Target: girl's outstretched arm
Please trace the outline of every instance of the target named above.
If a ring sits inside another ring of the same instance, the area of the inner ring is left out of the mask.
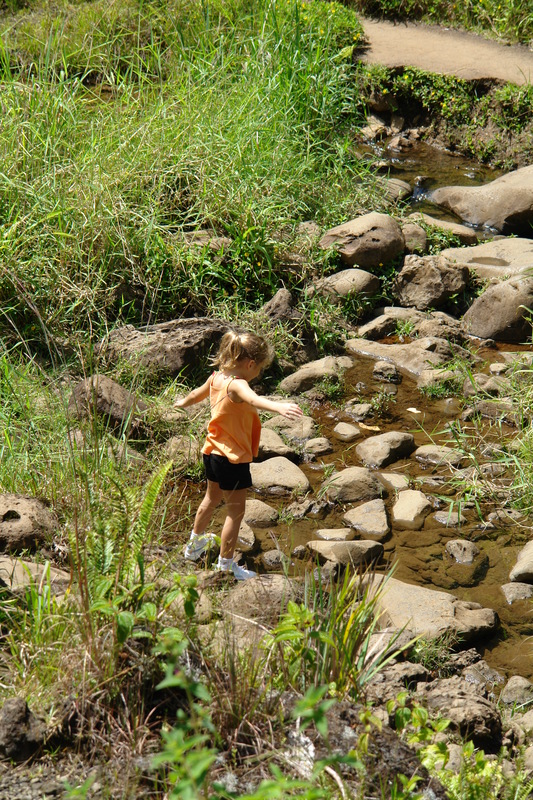
[[[208,378],[206,382],[201,386],[193,390],[183,398],[178,398],[174,403],[174,407],[179,408],[185,408],[189,406],[200,402],[209,396],[209,389],[211,378]]]
[[[241,400],[259,409],[269,411],[280,414],[290,419],[297,419],[303,415],[301,408],[295,403],[289,402],[273,401],[256,394],[245,380],[241,379],[236,379],[231,384],[231,393],[234,393]]]

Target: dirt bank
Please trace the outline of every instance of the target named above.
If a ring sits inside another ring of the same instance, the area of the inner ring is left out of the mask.
[[[489,79],[523,85],[533,83],[533,51],[527,47],[516,45],[510,46],[491,41],[469,33],[444,28],[413,23],[398,23],[361,19],[369,46],[362,56],[362,62],[370,64],[382,64],[389,67],[411,66],[428,71],[455,76],[466,80]]]

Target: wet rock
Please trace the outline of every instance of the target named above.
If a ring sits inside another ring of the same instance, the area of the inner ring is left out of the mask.
[[[46,724],[31,712],[25,700],[15,696],[5,701],[0,712],[0,754],[5,758],[15,761],[23,761],[34,756],[44,743],[46,732]]]
[[[262,424],[264,428],[278,431],[288,438],[295,441],[302,441],[314,437],[316,430],[316,425],[312,417],[304,416],[296,420],[291,420],[281,415],[276,415]]]
[[[356,264],[368,270],[391,261],[403,251],[405,244],[400,225],[395,219],[386,214],[372,212],[331,229],[322,238],[319,243],[320,248],[327,249],[333,246],[337,249],[344,264],[351,266]]]
[[[463,395],[468,398],[480,394],[484,394],[493,396],[508,395],[511,389],[511,385],[509,380],[501,376],[487,375],[483,373],[474,373],[465,380],[463,384]]]
[[[364,537],[374,539],[381,542],[386,538],[390,531],[385,505],[382,499],[377,499],[365,503],[353,509],[351,509],[343,515],[343,520],[351,527]]]
[[[309,481],[305,475],[299,467],[284,457],[278,456],[259,463],[252,463],[250,466],[253,484],[254,488],[271,492],[282,491],[300,491],[305,492],[310,489]]]
[[[351,528],[337,528],[333,529],[320,529],[315,532],[315,536],[322,540],[329,541],[352,541],[355,537],[355,531]]]
[[[388,472],[381,472],[377,475],[381,481],[387,490],[387,491],[395,493],[403,490],[409,488],[409,476],[400,473]]]
[[[368,469],[361,467],[349,467],[341,471],[333,474],[328,480],[323,483],[320,491],[324,494],[329,502],[342,503],[350,503],[375,499],[381,497],[383,493],[383,486],[374,474]]]
[[[533,241],[529,238],[500,238],[492,241],[465,248],[448,248],[440,252],[442,256],[455,264],[467,266],[472,276],[485,280],[498,280],[511,277],[516,277],[533,266]]]
[[[320,519],[324,519],[331,509],[330,503],[325,500],[315,500],[309,496],[301,500],[296,501],[286,506],[285,511],[288,517],[296,520],[300,520],[305,518]]]
[[[254,532],[244,519],[240,526],[236,546],[237,550],[243,553],[248,553],[254,550],[256,546],[256,538]]]
[[[449,511],[437,511],[433,516],[433,518],[437,523],[446,527],[457,527],[465,523],[466,521],[465,517],[459,512]]]
[[[68,404],[68,413],[78,419],[90,419],[97,416],[112,428],[136,435],[146,435],[146,428],[144,417],[148,407],[143,401],[108,377],[103,375],[95,375],[79,382],[74,388]]]
[[[400,459],[408,457],[414,449],[414,438],[412,434],[396,431],[393,431],[367,438],[365,441],[356,446],[356,452],[357,456],[367,467],[376,468],[380,468],[388,465]]]
[[[475,245],[478,240],[476,231],[470,227],[456,223],[433,217],[424,213],[416,212],[408,216],[408,220],[415,224],[422,222],[427,226],[435,229],[442,230],[455,236],[465,245]]]
[[[426,518],[432,510],[431,503],[423,492],[416,490],[407,489],[399,493],[392,509],[392,524],[394,528],[413,530],[420,530],[423,526]]]
[[[412,254],[422,254],[426,252],[427,246],[427,235],[425,230],[419,224],[408,222],[402,226],[402,232],[404,236],[406,252]]]
[[[387,133],[388,130],[387,125],[380,117],[374,114],[368,114],[366,121],[366,125],[361,128],[360,134],[363,139],[372,141],[384,137]]]
[[[418,447],[414,453],[414,457],[423,464],[433,466],[445,464],[457,467],[461,466],[465,456],[459,451],[449,447],[430,444]]]
[[[279,571],[286,567],[290,560],[285,554],[276,548],[263,552],[261,555],[261,560],[264,566],[268,570],[274,570]]]
[[[351,442],[360,437],[361,433],[360,429],[356,426],[346,423],[342,422],[337,424],[333,430],[333,433],[338,440],[345,442]]]
[[[204,318],[178,320],[147,326],[137,330],[131,325],[122,326],[113,330],[97,347],[97,353],[104,356],[106,360],[114,364],[124,360],[130,360],[136,365],[140,365],[151,375],[166,377],[175,377],[191,367],[196,367],[208,354],[211,349],[231,327],[226,322]]]
[[[310,389],[322,380],[327,379],[336,383],[342,379],[342,374],[353,366],[353,360],[345,356],[337,357],[331,356],[327,356],[319,360],[308,363],[295,372],[283,379],[280,383],[280,389],[285,392],[297,394]]]
[[[351,268],[327,276],[316,283],[314,289],[319,294],[328,297],[331,301],[341,300],[351,295],[370,296],[379,293],[380,289],[380,279],[373,274],[361,269]]]
[[[528,679],[517,675],[510,678],[502,690],[499,698],[500,702],[506,705],[527,706],[533,702],[533,685]]]
[[[533,221],[533,165],[516,170],[482,186],[451,186],[438,188],[429,194],[430,201],[450,210],[465,221],[474,225],[482,225],[506,234],[529,235]]]
[[[330,562],[344,566],[350,565],[355,567],[362,566],[366,566],[380,559],[383,553],[383,547],[379,542],[369,541],[346,541],[340,542],[330,541],[312,540],[307,543],[308,549],[319,556],[321,560]]]
[[[533,541],[529,541],[518,553],[517,562],[511,571],[510,576],[510,581],[513,582],[533,583]]]
[[[258,456],[258,460],[262,461],[275,456],[283,456],[294,461],[298,461],[298,454],[294,447],[288,446],[277,432],[271,429],[263,427],[261,431]]]
[[[515,343],[526,341],[531,335],[531,325],[528,309],[533,306],[533,280],[529,278],[514,278],[489,286],[473,303],[463,317],[463,323],[467,331],[473,335],[482,338]]]
[[[431,312],[425,312],[419,311],[414,308],[386,307],[376,310],[374,318],[358,328],[358,335],[366,339],[377,340],[396,334],[403,341],[402,337],[430,337],[460,342],[465,341],[465,334],[460,322],[446,313],[437,311]]]
[[[445,549],[446,553],[458,563],[465,564],[472,564],[476,558],[481,552],[475,543],[461,539],[455,539],[446,543]]]
[[[304,452],[314,456],[318,456],[327,454],[333,452],[333,447],[330,441],[325,437],[317,437],[307,441],[304,446]]]
[[[393,203],[409,198],[413,191],[412,187],[408,182],[395,178],[385,178],[380,181],[383,187],[384,196]],[[403,232],[403,226],[402,228],[402,234]]]
[[[533,585],[526,583],[516,582],[502,585],[501,589],[505,597],[507,603],[511,606],[514,602],[530,600],[533,595]]]
[[[402,378],[394,364],[392,364],[386,361],[379,361],[375,363],[373,370],[373,378],[380,381],[393,383],[397,384],[401,383]]]
[[[59,524],[56,517],[43,502],[34,497],[7,493],[9,494],[0,494],[0,551],[8,553],[20,553],[24,551],[35,551],[39,546],[50,542],[57,531]]]
[[[373,409],[371,403],[361,403],[357,401],[351,400],[346,403],[344,409],[345,413],[352,417],[356,421],[362,421],[372,414]]]
[[[468,269],[452,264],[440,256],[424,256],[410,255],[405,258],[404,266],[395,278],[393,285],[393,291],[400,304],[407,307],[413,306],[420,310],[432,309],[442,307],[454,295],[465,290],[468,279]]]
[[[449,342],[443,339],[426,337],[403,344],[386,344],[365,339],[350,339],[345,343],[346,351],[354,355],[365,356],[378,360],[387,360],[394,364],[401,372],[417,378],[431,366],[436,368],[457,357],[457,347],[452,348]],[[465,353],[465,357],[468,362],[471,357]]]
[[[278,516],[278,510],[256,498],[247,498],[245,508],[244,520],[250,527],[267,528],[273,525],[277,524]]]
[[[385,579],[381,576],[373,575],[372,591],[378,591],[378,604],[383,614],[381,621],[382,626],[392,626],[399,629],[406,627],[416,636],[423,636],[431,639],[436,638],[446,633],[457,634],[461,641],[466,643],[478,638],[492,635],[498,628],[498,617],[492,609],[482,608],[479,604],[460,600],[453,595],[425,587],[408,584],[393,578]]]
[[[496,752],[501,745],[502,735],[501,717],[495,704],[478,694],[476,688],[459,676],[440,679],[429,684],[421,684],[417,689],[417,694],[432,712],[438,712],[445,718],[450,720],[452,729],[457,731],[460,735],[473,741],[477,747],[482,747],[491,752]]]

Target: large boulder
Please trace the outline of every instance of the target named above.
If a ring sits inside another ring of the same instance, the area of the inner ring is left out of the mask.
[[[482,338],[514,343],[524,342],[530,338],[531,334],[530,310],[533,306],[533,278],[515,278],[489,286],[473,303],[463,317],[463,323],[465,328],[470,334]]]
[[[68,404],[68,412],[73,416],[80,419],[98,416],[113,429],[130,432],[134,435],[146,435],[146,427],[144,421],[145,412],[148,408],[147,404],[132,393],[107,376],[97,374],[78,382],[74,388]]]
[[[264,490],[275,493],[281,493],[295,491],[307,492],[310,488],[310,484],[308,479],[301,469],[296,465],[285,457],[280,456],[268,459],[264,462],[251,464],[251,471],[253,487],[257,489]]]
[[[398,335],[400,339],[411,338],[423,338],[428,337],[460,342],[465,340],[464,331],[460,322],[453,317],[443,312],[422,312],[413,308],[391,307],[383,307],[376,310],[374,318],[358,328],[358,335],[366,339],[377,340],[393,335]]]
[[[433,639],[446,634],[457,634],[462,643],[492,635],[497,629],[499,623],[496,611],[482,607],[477,603],[460,600],[454,595],[424,587],[408,584],[393,578],[384,578],[378,575],[373,575],[372,592],[378,592],[378,604],[382,612],[380,622],[382,627],[392,626],[399,629],[408,628],[413,635]]]
[[[382,496],[384,489],[377,476],[368,469],[363,467],[349,467],[332,475],[321,487],[321,491],[329,502],[348,503],[377,499]]]
[[[348,340],[345,344],[347,352],[353,355],[365,356],[374,360],[384,360],[395,364],[400,372],[419,379],[430,368],[436,368],[457,357],[458,352],[464,355],[467,362],[471,362],[471,355],[461,348],[451,346],[449,342],[440,338],[426,336],[404,344],[387,344],[360,338]]]
[[[323,358],[306,364],[295,372],[283,379],[280,384],[280,388],[282,391],[294,394],[308,390],[324,379],[330,380],[337,383],[341,378],[343,373],[354,365],[353,360],[347,356],[333,357],[335,356],[327,356]]]
[[[148,326],[137,330],[131,324],[114,329],[95,349],[109,362],[114,364],[124,360],[130,360],[136,365],[140,365],[148,374],[164,377],[175,377],[188,368],[197,367],[199,362],[208,355],[210,350],[231,327],[224,321],[202,318],[176,320]]]
[[[463,220],[474,225],[485,226],[506,234],[529,235],[533,221],[533,166],[527,166],[507,174],[483,186],[449,186],[436,189],[427,196],[429,200],[451,211]]]
[[[36,498],[9,493],[0,495],[0,551],[10,553],[20,553],[25,550],[32,551],[46,542],[50,542],[58,527],[57,519],[44,503]]]
[[[367,438],[362,442],[356,446],[355,450],[358,458],[362,461],[365,466],[373,468],[382,468],[400,459],[408,457],[415,447],[413,434],[399,431],[392,431]]]
[[[337,249],[344,264],[348,266],[357,265],[365,269],[371,269],[391,261],[404,251],[405,243],[400,224],[388,214],[373,212],[340,225],[328,231],[319,242],[319,246],[325,249],[332,247]]]
[[[514,277],[533,267],[533,240],[524,238],[501,238],[473,246],[460,248],[448,248],[441,251],[440,255],[451,263],[468,268],[472,276],[487,280]]]
[[[410,255],[405,258],[403,267],[394,280],[393,289],[395,295],[401,305],[423,310],[442,307],[454,295],[463,292],[467,284],[469,275],[467,267],[457,265],[453,265],[440,256],[424,256]]]

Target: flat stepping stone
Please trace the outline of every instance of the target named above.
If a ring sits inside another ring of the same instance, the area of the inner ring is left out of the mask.
[[[259,447],[258,458],[262,460],[276,456],[284,456],[291,459],[297,459],[297,453],[294,447],[288,446],[277,431],[267,428],[262,428],[261,433]]]
[[[385,505],[382,499],[377,499],[363,504],[345,513],[343,517],[343,521],[360,533],[365,538],[371,538],[380,541],[386,538],[390,531]]]
[[[346,442],[351,442],[361,436],[361,430],[356,426],[348,423],[340,422],[335,427],[333,430],[333,434],[338,440]]]
[[[383,493],[383,486],[376,476],[369,469],[362,467],[349,467],[339,472],[335,473],[326,481],[322,485],[320,490],[329,502],[348,503],[371,500],[381,497]]]
[[[353,368],[353,360],[347,356],[327,356],[323,358],[306,364],[295,372],[283,379],[280,383],[280,389],[285,392],[292,394],[297,394],[308,390],[312,388],[318,383],[325,379],[335,382],[339,382],[342,378],[343,373],[348,369]]]
[[[358,458],[368,467],[379,468],[386,466],[398,460],[409,456],[414,448],[414,438],[412,434],[394,431],[367,438],[365,441],[356,446],[355,450]]]
[[[423,526],[426,518],[432,510],[432,505],[424,493],[418,490],[412,490],[408,489],[399,493],[392,509],[392,526],[395,528],[413,530],[420,530]]]
[[[381,481],[387,490],[387,491],[398,492],[408,488],[410,480],[409,476],[400,473],[388,472],[381,472],[377,474]]]
[[[533,585],[527,583],[516,582],[512,583],[508,583],[501,586],[502,591],[508,604],[511,605],[515,602],[527,600],[530,600],[533,595]]]
[[[332,542],[314,540],[307,543],[307,548],[318,555],[321,560],[328,561],[345,566],[349,565],[356,566],[366,566],[379,559],[383,553],[383,547],[379,542],[367,541]]]
[[[434,466],[444,464],[459,467],[463,462],[465,458],[464,454],[452,448],[431,444],[418,447],[415,451],[413,456],[421,463]]]
[[[250,466],[253,485],[254,489],[264,490],[275,493],[280,493],[298,490],[304,492],[309,491],[310,485],[309,480],[300,468],[288,459],[282,456],[278,456],[259,463],[252,463]]]
[[[318,456],[327,454],[333,452],[333,447],[330,441],[325,437],[316,437],[307,441],[304,446],[304,452],[311,455]]]
[[[355,537],[355,532],[353,528],[337,528],[333,529],[320,529],[315,532],[315,534],[319,539],[327,541],[352,541]]]
[[[301,441],[312,438],[315,436],[317,426],[312,417],[304,416],[296,420],[290,420],[282,415],[276,415],[263,423],[263,428],[282,432],[288,438],[292,440]]]

